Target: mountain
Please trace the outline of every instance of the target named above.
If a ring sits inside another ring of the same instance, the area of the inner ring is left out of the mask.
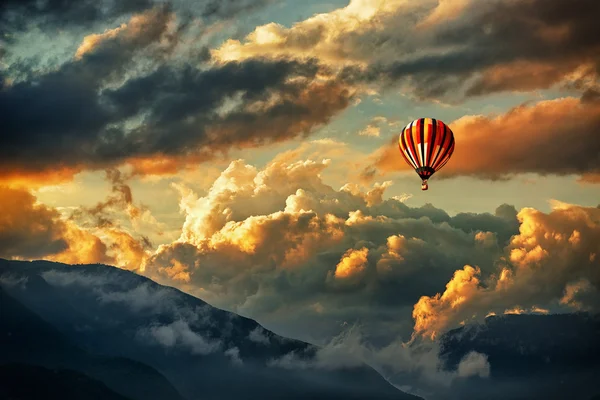
[[[261,327],[257,322],[211,306],[201,300],[173,288],[162,286],[144,277],[125,270],[103,265],[68,265],[43,261],[28,262],[0,260],[0,283],[3,289],[1,322],[2,338],[12,340],[7,346],[14,349],[0,357],[0,363],[17,362],[39,365],[50,368],[62,366],[84,374],[103,383],[118,394],[133,398],[177,399],[178,393],[166,394],[170,385],[186,400],[269,399],[412,399],[419,399],[394,388],[374,370],[366,365],[326,368],[317,363],[317,346],[279,336]],[[148,381],[148,393],[125,392],[115,377],[140,383]]]
[[[449,397],[447,393],[438,398],[443,399],[457,398],[480,399],[503,399],[507,400],[526,399],[539,400],[559,399],[588,400],[599,393],[600,369],[600,316],[582,313],[572,314],[532,315],[508,315],[487,317],[483,324],[469,325],[448,332],[441,339],[441,347],[440,356],[444,361],[446,369],[455,369],[461,359],[470,352],[474,351],[487,355],[490,366],[490,377],[486,379],[476,378],[460,379],[453,384],[452,391],[454,397]]]
[[[70,369],[80,371],[93,378],[82,383],[82,389],[86,387],[92,389],[97,380],[103,382],[112,390],[131,399],[158,399],[171,398],[175,400],[182,399],[176,390],[164,377],[151,367],[129,359],[94,355],[75,345],[49,324],[0,288],[0,358],[0,364],[25,363],[54,368]],[[9,367],[4,364],[3,369],[9,375],[13,375],[17,378],[26,376],[43,381],[50,375],[43,369],[36,369],[21,367]],[[64,372],[59,375],[64,381],[74,377],[74,382],[82,381],[72,372]]]
[[[50,399],[73,400],[85,399],[90,400],[131,400],[123,396],[111,390],[104,384],[81,373],[67,369],[51,369],[39,366],[22,364],[0,365],[0,398],[14,400],[27,400]]]

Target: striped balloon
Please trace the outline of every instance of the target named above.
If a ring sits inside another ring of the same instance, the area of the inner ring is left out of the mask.
[[[434,173],[442,168],[449,160],[454,152],[455,142],[453,133],[449,127],[441,121],[431,118],[420,118],[408,124],[403,130],[399,137],[399,146],[402,156],[409,165],[414,168],[423,181],[422,187],[423,191],[428,189],[427,181]]]

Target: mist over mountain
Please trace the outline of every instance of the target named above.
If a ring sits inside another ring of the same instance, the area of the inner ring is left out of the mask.
[[[323,352],[317,346],[279,336],[252,320],[211,306],[204,301],[125,270],[103,265],[68,265],[43,261],[27,262],[0,260],[1,342],[0,366],[9,385],[5,385],[3,395],[17,393],[23,399],[35,398],[37,392],[28,391],[18,382],[53,382],[48,390],[62,391],[67,399],[82,393],[108,399],[301,399],[418,399],[398,389],[414,392],[428,400],[481,399],[573,399],[589,400],[600,393],[597,385],[600,375],[600,316],[587,314],[523,315],[491,316],[480,324],[470,324],[443,334],[431,362],[439,362],[437,375],[453,374],[447,385],[425,386],[416,372],[380,374],[360,361],[339,353]]]
[[[10,350],[0,355],[0,364],[23,363],[51,368],[66,368],[76,372],[63,373],[63,379],[68,379],[69,374],[80,373],[100,382],[117,394],[134,399],[281,399],[418,399],[395,388],[371,368],[356,361],[320,358],[317,347],[306,343],[281,337],[263,328],[254,321],[213,307],[198,299],[171,288],[159,285],[144,277],[116,268],[100,265],[71,266],[43,261],[27,262],[0,260],[0,273],[2,285],[2,347]],[[29,373],[42,380],[49,373],[44,370],[30,369]],[[11,374],[23,374],[22,366]]]

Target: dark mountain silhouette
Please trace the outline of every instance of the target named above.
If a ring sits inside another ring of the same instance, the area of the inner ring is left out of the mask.
[[[0,365],[0,398],[10,400],[27,400],[50,399],[73,400],[131,400],[118,394],[99,381],[91,378],[81,373],[67,369],[51,369],[39,366],[22,364]]]
[[[54,368],[71,369],[79,371],[102,382],[114,391],[132,399],[162,399],[166,398],[181,399],[181,397],[169,382],[154,369],[139,362],[123,358],[93,355],[75,345],[50,325],[0,288],[0,363],[25,363]],[[22,376],[28,373],[42,380],[47,377],[42,370],[11,368],[5,367],[10,373]],[[71,375],[66,373],[60,376],[65,380]],[[95,381],[90,379],[85,385]]]
[[[395,388],[369,366],[325,368],[316,364],[318,348],[306,343],[281,337],[263,328],[255,321],[211,306],[201,300],[173,288],[162,286],[142,276],[117,268],[101,265],[72,266],[42,261],[28,262],[0,260],[0,277],[8,307],[15,309],[1,318],[13,318],[13,326],[2,327],[3,337],[16,329],[23,333],[9,345],[16,349],[1,359],[0,363],[21,362],[49,367],[63,366],[81,372],[104,383],[117,393],[133,398],[177,399],[164,393],[166,387],[160,383],[163,375],[186,400],[269,399],[399,399],[419,399]],[[140,382],[148,378],[161,388],[155,389],[149,386],[150,395],[126,392],[113,381],[115,374],[127,381],[132,377]],[[80,352],[94,355],[94,362],[80,361]],[[25,319],[16,317],[22,312],[29,316]]]
[[[438,398],[498,399],[511,400],[521,399],[540,400],[558,399],[588,400],[599,393],[600,371],[600,316],[582,313],[572,314],[530,315],[508,315],[487,317],[483,324],[469,325],[448,332],[441,338],[442,348],[440,354],[445,363],[445,369],[455,369],[462,358],[471,351],[487,354],[490,365],[490,378],[486,379],[477,378],[459,379],[452,385],[452,396],[445,395]]]

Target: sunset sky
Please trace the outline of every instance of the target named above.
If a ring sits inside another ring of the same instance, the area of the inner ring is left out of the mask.
[[[384,347],[417,335],[434,340],[441,332],[492,313],[600,310],[600,3],[596,0],[250,0],[157,2],[150,0],[41,2],[16,0],[0,4],[0,258],[44,259],[69,263],[104,263],[131,270],[194,295],[214,305],[252,318],[278,333],[322,344],[355,323],[373,344]],[[404,125],[421,116],[440,119],[453,129],[457,146],[451,161],[430,180],[430,189],[422,193],[418,176],[402,159],[396,142]]]

